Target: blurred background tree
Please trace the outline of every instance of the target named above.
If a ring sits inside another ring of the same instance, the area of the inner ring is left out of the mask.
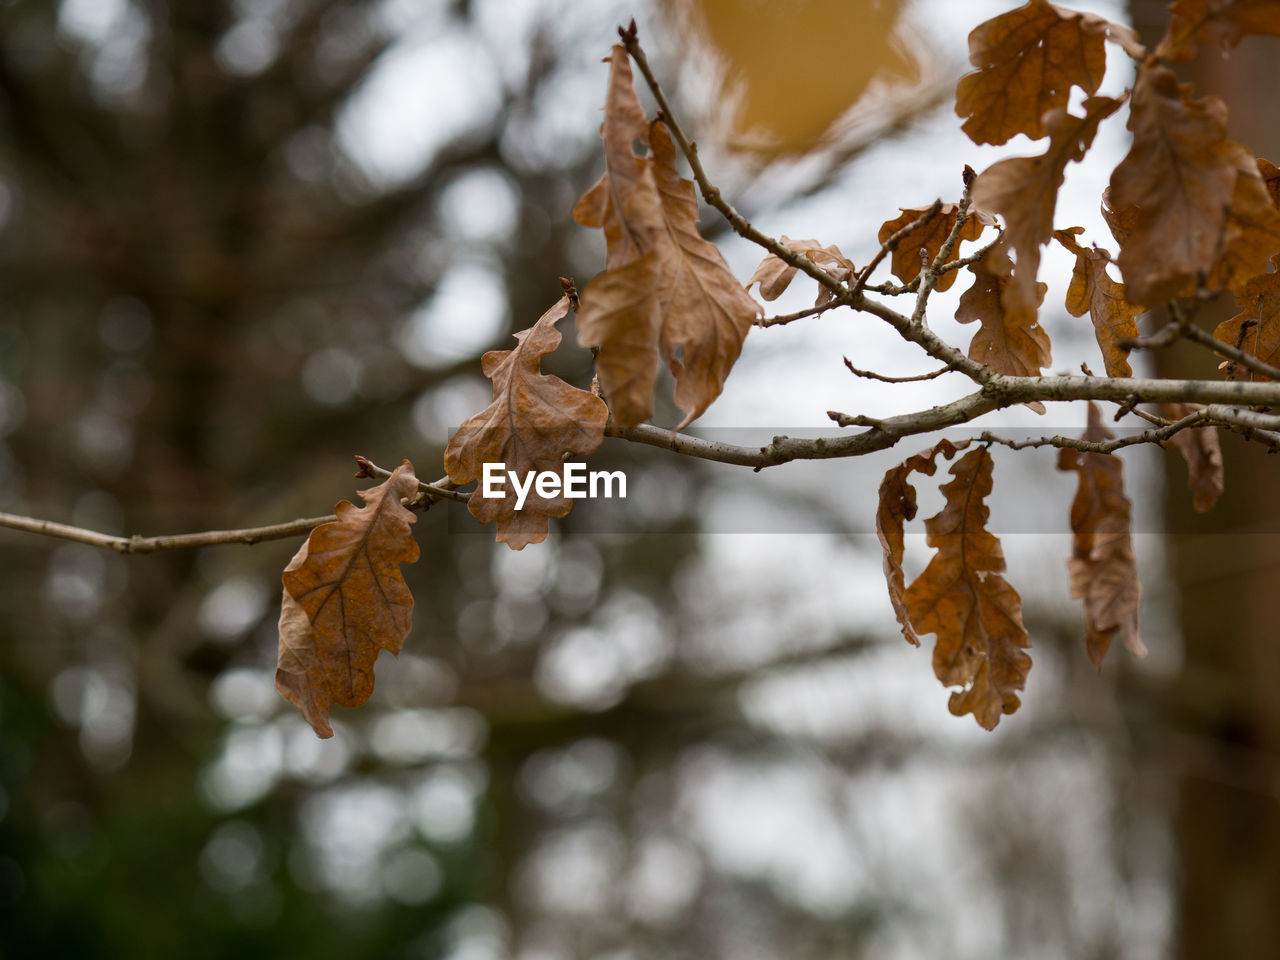
[[[414,633],[398,661],[382,660],[373,704],[335,717],[336,738],[322,743],[272,690],[279,574],[294,543],[131,558],[10,534],[0,541],[0,949],[5,956],[606,957],[1161,956],[1171,926],[1167,770],[1145,754],[1147,703],[1120,662],[1100,680],[1079,651],[1079,612],[1044,587],[1027,615],[1039,647],[1027,708],[989,737],[948,716],[923,654],[902,644],[883,596],[867,503],[878,477],[860,475],[861,503],[813,496],[797,470],[745,497],[715,469],[607,444],[593,461],[629,470],[631,499],[575,511],[549,542],[514,555],[444,504],[420,518]],[[0,508],[120,533],[200,530],[317,515],[350,493],[353,452],[388,466],[408,455],[430,477],[450,428],[487,401],[476,358],[537,317],[558,295],[559,274],[587,281],[603,261],[596,239],[569,221],[574,199],[599,174],[600,58],[632,14],[720,172],[760,221],[804,237],[808,223],[864,263],[880,221],[956,191],[963,155],[950,100],[968,28],[1015,3],[799,3],[603,4],[489,0],[3,0],[0,12]],[[752,342],[720,409],[794,415],[765,356],[804,385],[814,350],[838,367],[842,332],[819,326],[820,343]],[[582,385],[590,369],[569,328],[553,368]],[[724,533],[726,511],[737,521],[822,533],[752,537]],[[1005,541],[1027,575],[1046,552],[1039,535]],[[753,254],[725,245],[744,278]],[[815,380],[805,402],[832,405]],[[1065,547],[1046,561],[1059,581]]]

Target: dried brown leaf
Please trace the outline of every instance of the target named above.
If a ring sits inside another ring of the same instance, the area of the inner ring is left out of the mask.
[[[956,114],[967,119],[962,128],[975,143],[1002,144],[1021,132],[1036,140],[1046,134],[1043,117],[1049,110],[1067,107],[1071,86],[1080,86],[1088,96],[1096,93],[1105,72],[1105,39],[1111,37],[1139,60],[1144,52],[1132,31],[1095,15],[1063,9],[1042,0],[1035,0],[981,24],[969,35],[970,61],[978,70],[961,78],[957,87]]]
[[[655,248],[661,223],[661,205],[650,159],[636,154],[633,143],[648,143],[648,120],[635,92],[630,60],[623,45],[617,43],[612,49],[604,119],[601,130],[605,157],[605,173],[575,204],[573,214],[576,221],[586,226],[604,229],[607,250],[606,266],[610,269],[622,267]]]
[[[1273,0],[1175,0],[1170,7],[1170,23],[1166,34],[1157,51],[1157,55],[1176,60],[1191,60],[1202,43],[1216,45],[1225,50],[1236,45],[1246,34],[1265,34],[1280,35],[1280,5]]]
[[[338,520],[317,526],[284,570],[276,689],[299,710],[322,739],[333,735],[328,713],[332,704],[356,708],[367,701],[374,687],[373,665],[382,648],[397,654],[410,630],[413,599],[400,571],[400,564],[417,561],[420,552],[409,527],[417,518],[400,502],[418,493],[418,482],[408,461],[404,461],[385,482],[360,493],[366,505],[358,508],[343,499],[335,508]]]
[[[1004,237],[1017,256],[1018,267],[1015,278],[1020,288],[1018,295],[1024,303],[1033,299],[1041,253],[1040,247],[1051,239],[1058,191],[1064,180],[1066,166],[1069,162],[1081,160],[1092,143],[1100,123],[1119,108],[1123,101],[1107,97],[1091,97],[1084,101],[1084,117],[1077,117],[1058,107],[1049,111],[1043,119],[1051,142],[1042,156],[1008,158],[992,165],[977,178],[972,187],[974,204],[1003,216],[1007,226]]]
[[[570,299],[563,297],[530,328],[515,334],[518,344],[513,350],[491,351],[482,356],[483,371],[493,382],[493,403],[460,425],[445,450],[444,465],[450,479],[459,484],[482,479],[484,463],[499,463],[522,479],[531,473],[554,472],[562,476],[565,454],[588,455],[601,444],[609,411],[601,399],[558,378],[540,372],[541,358],[555,350],[562,338],[555,324],[568,313]],[[510,482],[505,483],[505,498],[485,498],[479,486],[468,499],[468,509],[480,523],[497,522],[497,540],[517,550],[547,538],[550,519],[568,515],[573,502],[561,493],[544,497],[532,486],[521,510],[516,509],[517,496]]]
[[[697,229],[698,207],[694,183],[678,174],[676,148],[665,123],[654,121],[650,129],[650,141],[667,241],[659,247],[665,310],[660,336],[661,353],[675,379],[674,401],[687,414],[676,429],[682,429],[703,413],[723,389],[723,385],[761,308],[734,276],[717,247],[701,237]]]
[[[795,240],[783,235],[780,242],[823,267],[838,280],[845,281],[856,272],[856,266],[834,245],[821,245],[818,240],[807,239]],[[797,268],[788,264],[771,252],[760,263],[746,284],[747,288],[758,282],[760,296],[767,301],[776,300],[787,289],[797,273]],[[828,300],[831,292],[824,287],[819,289],[819,299],[825,293]]]
[[[955,225],[959,209],[956,203],[946,203],[932,219],[901,237],[891,254],[891,271],[904,283],[910,283],[920,273],[922,266],[921,249],[930,263],[936,258]],[[958,241],[977,241],[986,227],[995,225],[995,216],[984,210],[972,206],[958,236]],[[926,213],[928,208],[901,208],[900,216],[885,222],[879,230],[878,241],[883,244],[898,231],[908,226]],[[953,270],[939,276],[935,289],[941,291],[949,289],[955,281],[958,271]],[[960,243],[957,242],[947,263],[960,258]]]
[[[1042,301],[1047,288],[1044,283],[1035,283],[1035,300],[1027,302],[1020,299],[1020,286],[1013,281],[1014,269],[1003,239],[981,259],[967,268],[974,275],[974,284],[961,296],[955,316],[960,323],[980,321],[981,325],[970,344],[969,357],[1002,373],[1019,376],[1037,376],[1051,360],[1049,337],[1037,321],[1037,308]],[[1027,405],[1039,413],[1044,413],[1044,405],[1037,402]]]
[[[883,566],[891,602],[905,639],[913,645],[919,646],[919,638],[908,617],[905,600],[905,580],[902,565],[904,553],[904,522],[914,519],[917,511],[916,490],[909,482],[911,473],[917,472],[932,476],[936,470],[936,458],[940,452],[950,461],[958,451],[968,447],[968,440],[955,445],[945,438],[931,449],[911,457],[887,472],[880,486],[876,523],[877,533],[883,552]]]
[[[1071,315],[1078,317],[1088,313],[1093,324],[1097,341],[1103,356],[1106,373],[1113,377],[1130,377],[1132,373],[1127,351],[1119,346],[1121,340],[1138,337],[1139,333],[1135,319],[1137,311],[1126,299],[1124,286],[1112,278],[1106,270],[1111,255],[1104,249],[1081,247],[1074,238],[1083,228],[1055,231],[1054,237],[1067,249],[1076,255],[1076,262],[1066,297],[1066,308]]]
[[[1217,427],[1211,426],[1202,428],[1181,430],[1163,443],[1165,447],[1178,449],[1186,461],[1188,469],[1188,486],[1193,494],[1193,508],[1199,512],[1207,512],[1215,505],[1225,488],[1224,466]],[[1190,414],[1194,409],[1188,404],[1167,403],[1162,406],[1163,415],[1168,419],[1176,421]]]
[[[1280,367],[1280,272],[1259,274],[1252,279],[1234,294],[1241,312],[1215,327],[1214,336],[1218,341],[1237,348],[1269,365]],[[1237,375],[1256,381],[1268,381],[1268,376],[1240,367]],[[1272,262],[1280,270],[1280,254]]]
[[[1099,668],[1115,633],[1120,631],[1127,649],[1138,658],[1147,653],[1139,637],[1140,591],[1131,531],[1131,504],[1123,490],[1123,464],[1117,456],[1064,448],[1059,451],[1058,469],[1078,472],[1078,488],[1069,514],[1073,536],[1073,553],[1068,562],[1071,596],[1084,600],[1086,620],[1086,648],[1091,661]],[[1098,408],[1091,402],[1088,408],[1088,424],[1082,438],[1093,443],[1112,439],[1113,434],[1104,427]]]
[[[1180,85],[1171,70],[1151,60],[1140,69],[1133,96],[1129,126],[1135,137],[1129,153],[1112,174],[1109,197],[1114,219],[1126,228],[1118,261],[1131,303],[1151,307],[1173,296],[1190,293],[1199,277],[1208,277],[1225,251],[1231,251],[1217,285],[1233,282],[1232,277],[1250,276],[1264,269],[1272,234],[1280,233],[1280,217],[1272,207],[1255,159],[1242,146],[1225,139],[1227,108],[1218,97],[1191,98],[1188,85]]]
[[[651,416],[656,356],[660,353],[675,377],[675,403],[687,414],[678,430],[700,415],[721,391],[760,307],[734,278],[718,249],[697,233],[698,206],[693,183],[678,174],[676,150],[666,126],[658,120],[648,125],[635,93],[626,47],[614,45],[603,133],[607,170],[575,207],[575,217],[585,225],[604,228],[608,250],[607,269],[584,289],[578,329],[580,343],[598,348],[597,376],[618,424],[631,427]],[[633,146],[639,143],[652,152],[638,157]],[[651,266],[635,266],[646,258],[653,258]]]
[[[1226,242],[1217,263],[1206,281],[1208,289],[1228,289],[1241,294],[1253,278],[1266,270],[1267,259],[1280,250],[1280,213],[1277,209],[1277,189],[1280,183],[1266,179],[1276,169],[1264,160],[1252,160],[1247,150],[1241,148],[1239,158],[1241,164],[1234,186],[1231,205],[1226,218]]]
[[[999,540],[985,529],[990,513],[984,502],[992,489],[992,459],[985,447],[971,450],[949,469],[953,479],[941,488],[946,500],[943,510],[926,522],[927,542],[938,551],[905,593],[905,607],[910,624],[918,632],[937,634],[933,658],[934,673],[944,685],[966,688],[951,695],[949,708],[956,716],[971,712],[980,726],[993,730],[1002,715],[1014,712],[1021,703],[1016,691],[1023,689],[1032,662],[1024,650],[1031,645],[1023,623],[1020,596],[1002,576],[1006,566]]]

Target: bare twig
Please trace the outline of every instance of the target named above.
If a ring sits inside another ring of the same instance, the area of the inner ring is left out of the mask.
[[[836,307],[845,306],[845,304],[832,301],[804,309],[793,313],[762,318],[755,320],[754,325],[761,327],[769,327],[783,325],[812,316],[819,315]]]
[[[232,544],[254,544],[266,541],[285,539],[307,533],[318,525],[337,520],[335,515],[296,520],[258,527],[228,530],[214,530],[183,534],[121,537],[70,525],[19,515],[0,513],[0,527],[8,528],[82,543],[115,551],[124,554],[142,554]],[[468,495],[455,489],[451,481],[446,477],[433,484],[419,481],[419,498],[409,506],[427,506],[435,500],[447,499],[465,502]],[[357,455],[357,478],[367,477],[384,479],[390,476],[391,472]]]
[[[946,239],[931,263],[927,263],[922,270],[916,305],[911,318],[913,325],[924,325],[928,300],[941,275],[940,267],[945,264],[959,241],[960,234],[968,218],[968,212],[971,201],[970,197],[973,177],[965,175],[963,192],[957,208],[954,224]]]
[[[1122,338],[1117,341],[1117,345],[1120,349],[1128,351],[1162,348],[1175,342],[1184,335],[1184,327],[1175,319],[1147,337]]]
[[[1200,345],[1206,347],[1253,372],[1267,377],[1280,382],[1280,369],[1264,362],[1238,348],[1217,340],[1211,335],[1197,327],[1189,327],[1184,331],[1187,338]]]
[[[955,372],[951,366],[945,366],[928,373],[911,376],[896,377],[883,375],[876,372],[855,367],[846,356],[843,361],[851,373],[858,377],[886,383],[897,384],[932,380],[948,372]]]
[[[1019,441],[1004,438],[985,431],[980,438],[983,442],[999,444],[1017,450],[1047,446],[1075,449],[1085,452],[1108,454],[1125,447],[1141,444],[1162,442],[1182,430],[1204,424],[1207,414],[1202,410],[1198,410],[1176,421],[1127,437],[1116,438],[1108,441],[1088,441],[1083,439],[1057,435]]]
[[[318,525],[336,520],[334,515],[299,520],[261,527],[233,530],[206,531],[197,533],[148,537],[138,536],[120,537],[69,525],[0,512],[0,526],[109,549],[124,554],[141,554],[237,543],[253,545],[260,542],[289,538],[306,533]]]

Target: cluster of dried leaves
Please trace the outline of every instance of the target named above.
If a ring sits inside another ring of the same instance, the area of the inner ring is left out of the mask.
[[[881,252],[901,285],[874,288],[887,294],[948,288],[965,269],[972,283],[959,299],[956,320],[978,323],[966,356],[996,374],[1037,377],[1051,362],[1051,341],[1037,319],[1047,286],[1038,279],[1042,247],[1054,239],[1077,257],[1065,304],[1072,316],[1090,316],[1108,377],[1130,377],[1127,347],[1138,334],[1136,316],[1173,298],[1228,289],[1242,311],[1214,331],[1219,341],[1270,365],[1280,358],[1280,170],[1226,137],[1227,106],[1217,97],[1197,97],[1170,69],[1203,47],[1228,49],[1248,33],[1280,34],[1280,4],[1263,0],[1175,0],[1165,40],[1151,53],[1127,27],[1038,0],[980,24],[969,37],[973,71],[959,81],[955,108],[975,143],[1002,144],[1019,134],[1048,143],[1042,155],[1001,160],[975,178],[961,203],[906,209],[880,227]],[[648,119],[635,93],[628,44],[612,47],[603,127],[605,172],[573,209],[578,223],[604,230],[607,266],[585,289],[577,315],[578,343],[593,348],[597,381],[589,391],[540,372],[541,360],[561,343],[556,325],[575,303],[569,294],[517,337],[515,349],[485,354],[482,368],[493,383],[493,403],[461,425],[444,454],[445,469],[455,485],[476,481],[488,461],[522,472],[562,470],[566,456],[587,456],[601,443],[609,424],[629,428],[649,420],[661,364],[670,370],[684,428],[717,398],[762,307],[746,292],[755,283],[766,302],[781,296],[806,260],[840,285],[821,285],[817,309],[859,294],[880,257],[861,272],[834,244],[783,238],[743,287],[717,250],[699,234],[695,184],[679,175],[672,130],[662,115]],[[907,641],[934,633],[933,670],[952,693],[949,707],[990,729],[1016,708],[1031,664],[1019,593],[1006,579],[1001,542],[986,529],[994,463],[987,447],[943,441],[890,470],[881,485],[877,522],[890,598]],[[407,461],[384,483],[363,493],[365,508],[339,503],[336,521],[317,528],[285,570],[278,687],[326,737],[330,704],[359,705],[372,691],[372,663],[380,649],[398,650],[408,632],[412,602],[398,568],[418,555],[409,530],[419,486]],[[1117,633],[1135,656],[1144,652],[1138,633],[1139,589],[1121,461],[1096,447],[1112,437],[1092,403],[1082,444],[1061,450],[1058,467],[1079,477],[1070,515],[1075,544],[1068,564],[1072,594],[1084,602],[1087,653],[1099,665]],[[1102,206],[1119,254],[1082,242],[1082,228],[1055,226],[1056,199],[1068,165],[1085,157],[1103,121],[1125,109],[1133,146],[1113,172]],[[570,500],[532,496],[522,511],[509,499],[485,499],[476,491],[467,508],[514,550],[546,538],[550,519],[567,515]],[[905,526],[916,514],[915,474],[934,475],[940,457],[953,462],[941,512],[924,522],[932,560],[909,586],[903,572]],[[1189,462],[1196,509],[1210,509],[1223,487],[1214,431],[1197,428],[1168,436]],[[1137,63],[1132,90],[1100,95],[1110,41]],[[959,245],[999,230],[982,254],[961,259]],[[1067,108],[1073,86],[1086,95],[1078,115]],[[1166,424],[1194,413],[1194,407],[1169,407]]]

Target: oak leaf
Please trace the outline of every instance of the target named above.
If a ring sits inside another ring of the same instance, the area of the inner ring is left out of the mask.
[[[1131,531],[1131,504],[1123,490],[1123,462],[1113,455],[1065,448],[1059,450],[1058,469],[1078,473],[1078,488],[1070,512],[1074,551],[1068,562],[1071,596],[1084,601],[1086,624],[1086,648],[1091,661],[1099,668],[1113,638],[1119,631],[1129,652],[1141,658],[1147,652],[1139,637],[1140,588]],[[1104,426],[1098,408],[1090,402],[1084,439],[1096,443],[1114,438]]]
[[[1272,249],[1268,237],[1280,234],[1280,217],[1272,206],[1255,159],[1242,146],[1226,139],[1227,106],[1217,97],[1194,99],[1168,68],[1151,61],[1140,69],[1132,100],[1129,127],[1135,136],[1130,151],[1112,173],[1109,198],[1115,219],[1127,229],[1117,261],[1132,303],[1151,307],[1171,297],[1190,293],[1199,277],[1209,277],[1224,250],[1229,252],[1229,275],[1220,277],[1217,286],[1261,272]]]
[[[678,175],[676,147],[664,122],[646,123],[636,95],[625,46],[614,45],[602,137],[605,142],[606,171],[575,207],[575,218],[585,225],[604,228],[608,252],[606,271],[590,282],[583,293],[578,325],[579,342],[599,349],[597,373],[616,422],[630,427],[650,417],[657,355],[661,355],[675,378],[674,400],[686,415],[678,430],[700,415],[718,395],[761,308],[734,277],[719,250],[697,232],[698,208],[694,183]],[[638,142],[650,151],[643,157],[634,152]],[[636,266],[651,257],[651,265]]]
[[[959,451],[968,447],[968,440],[955,445],[945,438],[934,447],[909,458],[886,473],[880,486],[876,523],[877,535],[883,551],[883,566],[891,602],[905,639],[913,645],[919,646],[919,638],[908,616],[905,599],[905,579],[902,565],[904,553],[904,522],[915,518],[917,511],[916,491],[909,481],[911,474],[917,472],[930,476],[935,474],[937,457],[940,452],[949,460]]]
[[[992,459],[986,448],[969,451],[949,470],[953,479],[941,488],[946,504],[938,514],[926,521],[927,543],[938,551],[905,593],[906,614],[916,632],[937,634],[933,658],[934,672],[943,685],[964,687],[950,696],[949,708],[954,715],[971,714],[984,729],[993,730],[1002,715],[1012,713],[1021,705],[1016,691],[1023,689],[1032,662],[1024,650],[1031,645],[1023,622],[1019,594],[1001,575],[1007,567],[999,540],[986,529],[990,511],[983,502],[992,489]]]
[[[1105,39],[1118,41],[1132,56],[1141,59],[1145,52],[1132,30],[1094,15],[1064,9],[1042,0],[1033,1],[978,25],[969,35],[970,61],[977,70],[961,78],[957,87],[956,114],[967,119],[962,128],[975,143],[1002,144],[1021,132],[1036,140],[1047,133],[1042,119],[1048,110],[1067,107],[1071,86],[1080,86],[1088,96],[1097,92],[1106,68]]]
[[[1280,35],[1280,6],[1273,0],[1175,0],[1170,7],[1170,22],[1165,36],[1157,50],[1157,55],[1176,60],[1189,60],[1195,56],[1201,43],[1215,44],[1224,50],[1237,44],[1245,34],[1265,34]]]
[[[1127,301],[1124,286],[1108,275],[1107,266],[1111,259],[1107,250],[1081,247],[1074,238],[1083,228],[1076,227],[1054,232],[1054,236],[1066,249],[1075,254],[1076,262],[1066,297],[1066,308],[1071,315],[1079,317],[1088,313],[1094,327],[1096,340],[1102,353],[1106,373],[1113,377],[1130,377],[1133,373],[1128,360],[1128,351],[1119,345],[1122,340],[1138,337],[1139,331],[1135,319],[1138,310]]]
[[[1037,376],[1051,360],[1049,337],[1037,321],[1037,308],[1042,301],[1047,288],[1044,283],[1036,283],[1034,300],[1026,301],[1021,298],[1021,286],[1014,281],[1014,270],[1005,241],[1001,240],[981,259],[967,268],[974,276],[974,284],[961,295],[955,317],[961,323],[980,321],[980,327],[972,339],[968,353],[969,357],[1001,373],[1018,376]],[[1043,404],[1036,402],[1027,405],[1041,414],[1045,411]]]
[[[1216,326],[1214,333],[1216,339],[1274,367],[1280,367],[1280,272],[1259,274],[1234,295],[1241,312]],[[1247,379],[1262,381],[1270,379],[1264,374],[1240,368],[1240,373]],[[1271,261],[1280,270],[1280,254]]]
[[[1188,469],[1188,486],[1193,494],[1193,507],[1198,512],[1207,512],[1215,505],[1225,488],[1224,465],[1217,427],[1209,426],[1196,429],[1187,429],[1180,431],[1164,442],[1165,448],[1177,448],[1185,459]],[[1166,419],[1177,421],[1190,414],[1194,408],[1187,404],[1167,403],[1162,405],[1162,411]]]
[[[1265,271],[1267,259],[1280,250],[1280,203],[1277,196],[1280,183],[1275,178],[1276,168],[1264,159],[1251,160],[1248,151],[1242,148],[1239,159],[1241,166],[1235,182],[1231,204],[1226,216],[1226,242],[1217,262],[1206,281],[1208,289],[1228,289],[1236,293],[1242,293],[1254,277]]]
[[[1020,287],[1019,297],[1026,302],[1033,297],[1041,254],[1040,248],[1052,238],[1054,215],[1058,191],[1064,180],[1066,167],[1069,162],[1081,160],[1092,143],[1100,123],[1118,109],[1122,101],[1107,97],[1091,97],[1084,102],[1084,117],[1077,117],[1062,109],[1052,109],[1043,119],[1051,140],[1045,154],[1034,157],[1016,157],[998,161],[977,177],[972,188],[973,203],[1004,217],[1007,226],[1003,237],[1017,255],[1016,280]]]
[[[360,493],[366,505],[359,508],[344,500],[336,505],[337,520],[316,527],[284,570],[276,689],[299,710],[321,738],[333,736],[328,714],[332,704],[356,708],[367,701],[374,687],[373,667],[380,650],[386,649],[397,655],[410,630],[413,599],[400,571],[400,564],[416,562],[420,552],[409,527],[417,518],[400,502],[418,493],[418,482],[408,461],[403,462],[386,481]]]
[[[555,304],[530,328],[515,334],[518,344],[513,350],[489,351],[482,358],[483,373],[493,381],[493,400],[487,408],[465,421],[449,441],[443,461],[449,478],[459,485],[482,479],[485,463],[500,463],[524,482],[531,482],[530,473],[559,472],[562,491],[565,454],[587,455],[601,444],[609,411],[600,397],[574,387],[558,377],[540,373],[541,358],[555,350],[562,338],[555,324],[567,314],[570,300],[566,295]],[[482,484],[469,497],[467,508],[480,523],[497,522],[497,540],[516,550],[547,538],[550,519],[568,515],[573,501],[560,493],[544,496],[531,485],[521,510],[516,510],[517,494],[509,481],[504,484],[504,498],[484,497]]]
[[[651,124],[649,139],[660,196],[667,241],[660,247],[662,270],[660,293],[665,309],[660,338],[662,354],[675,379],[674,401],[687,414],[676,429],[682,429],[703,413],[723,389],[723,385],[742,348],[745,337],[763,311],[734,276],[717,247],[699,235],[697,194],[693,182],[678,175],[677,150],[666,125],[658,119]]]
[[[795,240],[783,235],[780,242],[825,269],[836,279],[844,283],[857,271],[855,265],[834,245],[821,245],[818,240],[806,239]],[[756,283],[761,297],[767,301],[775,300],[784,293],[796,276],[798,268],[787,263],[775,254],[769,253],[760,263],[746,284],[747,288]],[[831,291],[825,287],[820,287],[816,306],[828,301],[832,298]]]
[[[931,263],[936,259],[955,225],[960,208],[954,203],[942,204],[938,214],[922,225],[904,234],[898,241],[891,254],[891,272],[904,283],[910,283],[920,273],[922,266],[921,250],[925,251],[923,259]],[[994,226],[996,222],[992,214],[975,206],[968,210],[966,219],[957,237],[957,242],[947,262],[955,261],[960,255],[960,241],[977,241],[986,227]],[[883,223],[878,234],[878,241],[883,244],[898,231],[908,226],[927,212],[927,208],[900,208],[901,215]],[[945,291],[954,284],[958,271],[953,270],[940,275],[935,285],[936,290]]]

